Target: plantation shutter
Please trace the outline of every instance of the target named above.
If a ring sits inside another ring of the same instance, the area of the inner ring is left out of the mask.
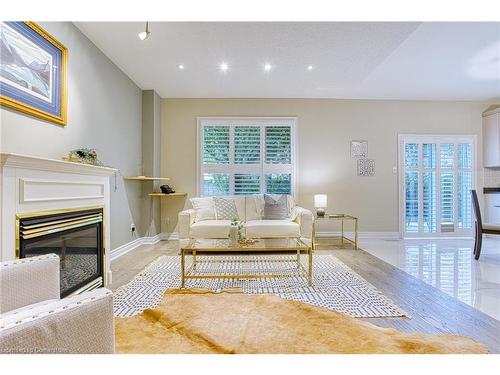
[[[404,185],[401,189],[404,199],[404,218],[403,226],[404,232],[410,235],[429,234],[470,234],[473,225],[473,218],[471,198],[471,190],[474,186],[473,163],[474,143],[472,137],[462,136],[416,136],[403,136],[404,140],[401,145],[404,173],[401,181]]]
[[[286,126],[266,126],[265,142],[266,152],[266,163],[271,164],[291,164],[291,128]]]
[[[229,148],[230,144],[229,133],[229,126],[208,126],[204,128],[203,141],[204,139],[203,162],[205,164],[229,164]]]
[[[260,164],[260,146],[261,140],[260,131],[260,127],[256,126],[236,126],[234,133],[235,155],[235,164]]]
[[[294,119],[252,119],[204,119],[200,121],[200,147],[199,189],[201,195],[238,195],[264,193],[293,194],[295,163],[293,155],[294,145],[293,141]]]

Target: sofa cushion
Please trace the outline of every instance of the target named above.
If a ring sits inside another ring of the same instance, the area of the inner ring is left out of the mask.
[[[259,220],[263,218],[264,212],[264,194],[256,194],[252,195],[246,195],[246,221]],[[294,209],[296,205],[294,198],[290,195],[286,195],[290,212],[292,220],[296,219],[296,214]],[[281,195],[272,194],[268,194],[271,196],[277,198]]]
[[[256,195],[248,195],[244,198],[246,198],[246,221],[257,220],[262,219],[263,209],[264,205],[263,194],[258,194]]]
[[[229,197],[228,198],[224,197],[213,197],[215,209],[216,217],[217,220],[230,220],[234,219],[239,220],[239,217],[234,199]]]
[[[230,220],[203,220],[192,224],[190,230],[190,237],[195,238],[228,238],[230,225]]]
[[[246,213],[245,200],[246,196],[244,195],[232,195],[234,196],[228,196],[234,200],[238,214],[239,220],[246,220]],[[229,197],[224,197],[227,198]]]
[[[247,238],[261,238],[284,237],[300,237],[300,226],[295,222],[288,220],[253,220],[245,223],[246,233]]]
[[[264,194],[264,210],[263,219],[268,220],[282,220],[290,218],[290,211],[288,203],[287,195],[276,196],[267,194]]]
[[[213,197],[197,197],[195,198],[191,198],[190,201],[192,205],[196,212],[195,218],[195,222],[206,220],[215,220],[216,218]]]

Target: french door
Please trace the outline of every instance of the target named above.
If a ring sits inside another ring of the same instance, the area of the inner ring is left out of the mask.
[[[468,236],[472,235],[473,219],[470,190],[475,188],[475,136],[440,136],[418,135],[399,135],[400,180],[400,214],[401,218],[400,229],[404,237],[437,236]]]

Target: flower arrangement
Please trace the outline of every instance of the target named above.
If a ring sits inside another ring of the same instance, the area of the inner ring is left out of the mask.
[[[103,164],[97,157],[97,153],[94,149],[86,148],[78,148],[80,149],[71,150],[67,156],[63,157],[63,160],[93,165],[98,166],[103,166]]]
[[[238,243],[239,242],[245,239],[244,229],[243,222],[239,220],[236,218],[232,218],[231,222],[231,226],[237,228],[238,239]]]
[[[252,239],[247,239],[245,235],[243,222],[237,219],[238,218],[233,218],[231,221],[231,226],[232,228],[236,228],[237,232],[237,242],[241,245],[250,245],[254,244],[259,241]],[[231,239],[231,230],[230,232],[230,241]]]

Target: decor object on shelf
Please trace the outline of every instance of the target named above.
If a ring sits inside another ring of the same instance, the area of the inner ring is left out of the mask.
[[[159,187],[161,188],[160,189],[163,194],[170,194],[175,193],[175,189],[174,191],[169,185],[163,185]]]
[[[0,104],[39,118],[62,125],[66,125],[67,119],[67,49],[38,25],[32,22],[1,22],[0,35],[2,42],[2,66],[0,72]]]
[[[355,140],[351,141],[351,150],[350,148],[351,153],[351,157],[366,157],[368,154],[368,142],[364,140]]]
[[[325,194],[316,194],[314,197],[314,206],[317,210],[316,211],[317,216],[320,217],[324,217],[325,215],[325,210],[327,206],[327,195]]]
[[[361,158],[357,160],[357,175],[360,176],[374,176],[375,174],[375,159],[369,159]]]
[[[63,156],[63,160],[71,162],[75,162],[93,165],[98,166],[105,166],[102,162],[98,160],[97,156],[97,152],[93,149],[85,148],[79,148],[69,152],[68,156],[64,157]]]

